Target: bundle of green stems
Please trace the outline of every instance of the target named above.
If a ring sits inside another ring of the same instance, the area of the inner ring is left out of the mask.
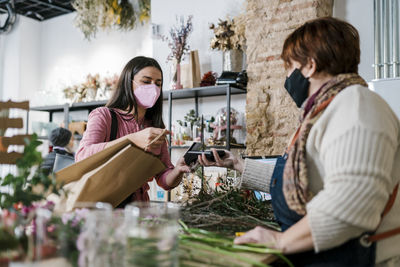
[[[280,231],[280,227],[275,221],[272,208],[270,201],[264,201],[256,198],[254,192],[250,191],[245,191],[233,188],[227,185],[221,185],[217,190],[209,192],[202,190],[182,205],[181,212],[181,220],[182,232],[179,238],[180,266],[264,266],[289,266],[293,266],[289,260],[279,251],[268,247],[264,245],[252,244],[234,245],[233,240],[235,233],[247,231],[257,226],[261,226]]]
[[[196,228],[190,228],[184,223],[180,221],[182,228],[182,232],[179,237],[180,266],[202,266],[206,265],[213,266],[258,266],[262,267],[271,266],[266,263],[273,261],[277,258],[287,266],[293,267],[293,264],[278,250],[269,248],[265,245],[253,244],[234,245],[233,238],[205,230]]]

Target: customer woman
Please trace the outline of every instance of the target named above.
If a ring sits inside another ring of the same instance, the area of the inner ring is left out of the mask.
[[[348,23],[330,17],[309,21],[289,35],[284,43],[281,57],[286,65],[287,77],[284,86],[302,112],[300,126],[289,144],[284,156],[279,158],[274,166],[248,159],[243,161],[228,153],[222,160],[215,152],[216,163],[208,162],[204,155],[199,157],[199,162],[206,166],[214,165],[233,168],[242,172],[241,187],[271,192],[274,214],[284,232],[279,232],[258,227],[235,239],[235,243],[262,243],[279,249],[290,256],[296,266],[400,266],[400,196],[394,198],[400,178],[400,127],[399,120],[384,100],[367,88],[367,84],[357,73],[360,59],[359,36],[357,30]],[[389,211],[384,215],[383,211],[389,202],[394,202]],[[383,240],[377,235],[385,232]]]
[[[175,187],[180,183],[183,173],[190,171],[189,167],[185,165],[183,158],[179,159],[175,168],[171,163],[165,139],[166,132],[162,117],[162,91],[163,77],[161,68],[157,61],[152,58],[138,56],[129,61],[124,68],[120,76],[117,87],[112,97],[105,107],[101,107],[94,110],[89,114],[87,128],[80,143],[79,148],[76,154],[76,161],[82,160],[104,149],[127,139],[140,148],[147,149],[152,153],[158,156],[165,165],[166,169],[154,177],[156,181],[164,190],[169,190]],[[146,182],[140,189],[133,193],[134,194],[121,205],[134,200],[143,201],[149,201],[148,192],[149,186]],[[116,119],[116,128],[112,134],[112,119],[113,115]],[[151,176],[148,181],[152,180]]]

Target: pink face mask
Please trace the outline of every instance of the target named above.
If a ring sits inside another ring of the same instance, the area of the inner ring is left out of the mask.
[[[142,107],[146,109],[153,107],[157,100],[160,95],[160,88],[154,84],[146,84],[144,85],[140,85],[135,89],[134,90],[134,94],[137,104]]]

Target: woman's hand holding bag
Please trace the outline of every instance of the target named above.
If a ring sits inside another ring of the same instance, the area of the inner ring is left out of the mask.
[[[161,146],[165,143],[165,136],[170,133],[169,132],[168,130],[159,128],[149,127],[140,131],[127,135],[127,138],[133,143],[137,146],[145,150],[146,151],[150,151],[154,152],[156,151],[160,151]]]

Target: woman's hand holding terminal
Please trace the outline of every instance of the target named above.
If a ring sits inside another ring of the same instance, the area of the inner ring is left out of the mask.
[[[238,158],[229,151],[225,149],[225,155],[223,158],[219,157],[219,156],[216,149],[212,148],[211,150],[213,154],[215,161],[211,161],[207,159],[205,154],[203,153],[204,154],[198,156],[198,161],[201,165],[206,166],[211,166],[224,167],[234,169],[240,172],[244,171],[243,170],[243,164],[244,166],[243,160]]]

